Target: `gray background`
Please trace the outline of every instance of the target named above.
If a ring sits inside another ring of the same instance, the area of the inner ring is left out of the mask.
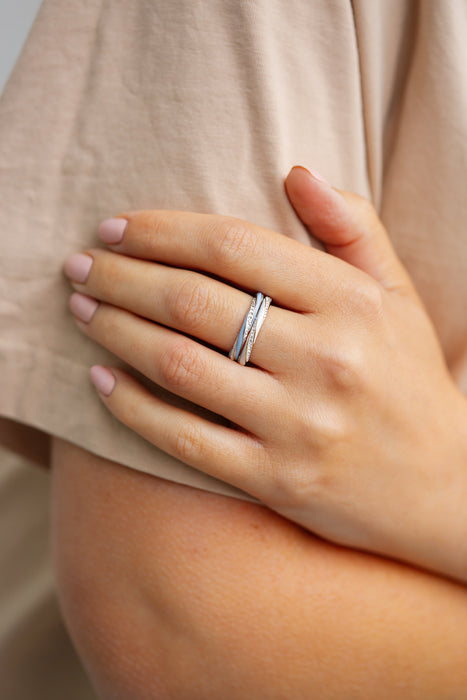
[[[5,83],[14,65],[38,10],[41,4],[41,0],[0,0],[0,94],[2,91]]]

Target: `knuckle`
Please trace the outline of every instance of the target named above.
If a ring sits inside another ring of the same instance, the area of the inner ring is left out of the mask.
[[[99,293],[112,293],[114,289],[120,287],[122,274],[121,267],[121,260],[119,255],[110,251],[95,249],[89,249],[85,252],[93,259],[91,270],[88,278],[86,282],[86,286],[90,292]]]
[[[167,304],[170,316],[175,326],[184,328],[189,327],[197,328],[203,325],[209,316],[209,309],[211,305],[211,296],[208,287],[187,277],[167,292]]]
[[[274,463],[265,470],[269,486],[268,503],[274,510],[278,510],[286,517],[295,511],[297,506],[307,508],[314,503],[315,491],[315,484],[318,472],[316,459],[314,463],[314,470],[305,469],[299,464],[297,468],[291,468],[290,460],[284,458],[279,455],[274,455]]]
[[[383,297],[383,289],[375,282],[369,281],[368,283],[360,284],[355,287],[352,291],[352,302],[354,309],[356,309],[361,317],[372,319],[382,318],[384,302]]]
[[[189,341],[176,343],[164,353],[160,361],[160,374],[163,381],[168,388],[178,389],[187,387],[194,384],[200,377],[202,373],[202,369],[197,354]]]
[[[364,219],[369,221],[373,220],[378,217],[377,213],[374,206],[370,200],[363,196],[356,193],[351,192],[347,192],[346,197],[351,203],[355,209],[358,215]]]
[[[213,260],[222,264],[233,265],[244,263],[250,257],[255,255],[255,249],[257,245],[257,240],[253,232],[246,222],[232,218],[225,218],[220,226],[218,224],[211,239],[211,247],[210,254]]]
[[[315,422],[314,426],[313,445],[314,452],[319,462],[323,458],[327,460],[334,453],[342,446],[348,446],[350,437],[349,426],[345,417],[345,413],[328,405],[319,420]]]
[[[348,342],[350,343],[342,343],[339,348],[334,348],[332,352],[327,354],[325,358],[321,358],[321,363],[332,386],[342,389],[349,390],[356,390],[362,385],[365,371],[365,354],[362,345]]]
[[[183,462],[189,464],[194,464],[198,463],[202,454],[204,441],[202,434],[199,428],[190,422],[184,422],[180,429],[175,434],[173,443],[175,456]]]
[[[128,233],[132,231],[137,231],[139,241],[143,250],[149,252],[153,250],[156,246],[158,239],[166,227],[166,222],[160,212],[151,210],[143,210],[133,215],[130,220],[130,225],[125,233],[125,240],[127,240]]]

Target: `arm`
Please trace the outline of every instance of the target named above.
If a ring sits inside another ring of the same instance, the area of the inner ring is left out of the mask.
[[[109,251],[95,250],[71,258],[65,266],[79,293],[71,296],[71,308],[82,331],[161,387],[212,412],[208,416],[168,403],[121,370],[96,367],[90,373],[106,406],[116,417],[158,447],[186,463],[241,488],[282,515],[331,541],[396,558],[467,582],[467,402],[450,376],[435,330],[408,275],[393,250],[385,230],[369,203],[350,193],[341,193],[296,167],[286,182],[299,216],[326,245],[329,252],[317,251],[278,234],[237,219],[191,213],[154,211],[132,212],[105,224],[101,231],[104,239],[118,227],[122,239]],[[226,358],[252,297],[241,289],[258,289],[275,299],[252,354],[252,366],[246,368]]]
[[[54,439],[52,476],[53,540],[60,600],[70,633],[101,698],[127,700],[218,698],[293,699],[328,698],[431,700],[464,698],[467,693],[465,650],[467,646],[467,592],[463,587],[391,561],[335,546],[320,540],[265,508],[166,482],[104,460]]]

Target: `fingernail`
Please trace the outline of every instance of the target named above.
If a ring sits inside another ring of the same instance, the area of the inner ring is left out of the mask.
[[[112,392],[116,383],[116,378],[110,370],[100,365],[96,365],[90,368],[90,376],[91,380],[99,392],[108,397]]]
[[[73,254],[64,262],[64,271],[67,276],[77,283],[84,284],[87,280],[93,263],[93,259],[91,256],[84,254]]]
[[[102,241],[108,244],[116,244],[121,242],[128,223],[127,219],[117,218],[112,218],[103,221],[99,226],[98,231],[99,236]]]
[[[310,168],[307,168],[303,166],[299,165],[300,166],[293,166],[304,170],[315,179],[327,185],[331,186],[329,182],[320,174],[316,171]]]
[[[70,296],[69,305],[70,309],[76,318],[85,323],[89,323],[93,317],[96,310],[100,303],[95,299],[77,292],[75,292]]]

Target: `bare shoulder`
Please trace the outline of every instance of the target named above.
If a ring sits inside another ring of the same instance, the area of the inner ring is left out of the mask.
[[[467,646],[467,589],[405,566],[324,543],[265,508],[171,483],[105,460],[59,440],[53,440],[53,545],[60,599],[65,619],[79,652],[102,698],[245,698],[343,698],[351,688],[353,698],[395,698],[403,686],[405,698],[462,698],[467,696],[467,670],[464,657]]]

